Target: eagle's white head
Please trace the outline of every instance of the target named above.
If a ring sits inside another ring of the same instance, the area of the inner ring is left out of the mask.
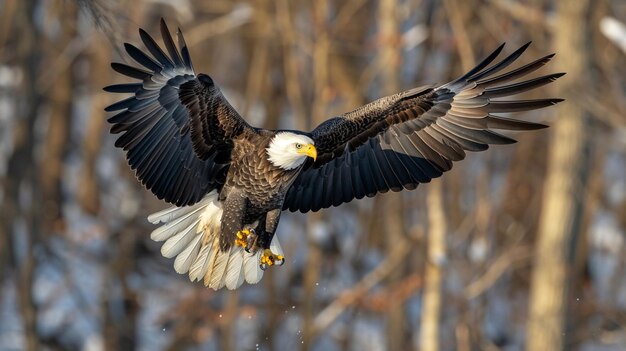
[[[305,161],[307,157],[311,157],[315,160],[317,156],[317,151],[314,145],[314,141],[305,135],[297,134],[290,132],[278,132],[272,139],[266,150],[269,157],[269,160],[274,166],[279,167],[285,170],[292,170],[302,165]]]

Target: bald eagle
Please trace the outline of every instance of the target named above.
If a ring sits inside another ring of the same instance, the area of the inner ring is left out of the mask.
[[[564,74],[559,73],[517,81],[549,62],[553,55],[545,56],[521,67],[500,74],[526,50],[528,43],[498,62],[492,64],[503,48],[503,44],[470,71],[453,81],[443,85],[416,88],[383,98],[324,122],[310,132],[291,130],[267,130],[249,125],[227,101],[210,76],[195,73],[188,49],[179,29],[175,43],[165,22],[161,19],[160,28],[165,51],[141,28],[139,34],[147,53],[128,43],[124,44],[127,53],[141,68],[112,62],[113,70],[138,81],[132,83],[111,85],[104,88],[106,92],[131,94],[126,98],[107,107],[105,111],[118,111],[107,120],[112,124],[111,133],[120,135],[114,144],[125,151],[128,162],[140,182],[155,195],[175,206],[148,216],[149,221],[160,226],[151,233],[151,239],[164,243],[161,250],[164,257],[175,258],[174,270],[217,290],[223,287],[234,289],[246,282],[252,284],[261,280],[265,268],[284,263],[284,255],[275,233],[282,210],[306,212],[315,211],[392,190],[413,189],[451,169],[453,162],[463,159],[468,151],[484,151],[491,144],[509,144],[516,141],[491,130],[536,130],[547,126],[499,116],[495,114],[537,109],[557,104],[561,99],[513,100],[498,99],[546,85]]]

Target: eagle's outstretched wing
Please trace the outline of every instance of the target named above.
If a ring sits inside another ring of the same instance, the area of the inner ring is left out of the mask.
[[[420,183],[427,182],[452,168],[452,161],[463,160],[466,151],[485,151],[489,144],[508,144],[516,141],[490,129],[517,130],[531,130],[545,127],[544,125],[516,120],[494,115],[494,113],[524,111],[546,107],[558,103],[562,99],[516,100],[511,101],[498,99],[539,87],[561,77],[563,73],[552,74],[515,83],[509,83],[536,70],[548,62],[554,55],[549,55],[523,66],[500,75],[495,75],[513,62],[528,48],[529,42],[501,61],[488,68],[502,50],[503,44],[469,72],[456,80],[439,87],[417,88],[380,99],[341,116],[327,120],[311,132],[318,155],[317,162],[307,164],[288,192],[283,208],[293,211],[315,211],[391,190],[413,189]]]
[[[178,35],[180,51],[176,46],[163,19],[161,19],[161,32],[167,53],[143,30],[139,29],[140,37],[151,56],[130,44],[125,44],[126,52],[143,68],[136,68],[120,63],[112,63],[112,68],[119,73],[140,80],[134,83],[111,85],[103,90],[115,93],[131,93],[132,96],[108,106],[105,111],[122,111],[108,120],[113,124],[111,133],[124,133],[117,139],[115,146],[125,149],[128,162],[141,182],[158,197],[178,206],[189,205],[197,202],[208,192],[222,187],[229,163],[232,146],[232,139],[247,131],[253,130],[239,115],[225,98],[209,76],[194,73],[189,53],[180,29]]]

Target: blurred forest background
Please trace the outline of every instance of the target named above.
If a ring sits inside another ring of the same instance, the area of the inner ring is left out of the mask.
[[[619,0],[345,0],[175,0],[0,0],[0,350],[461,350],[626,350],[626,2]],[[288,257],[285,266],[269,270],[259,285],[215,292],[174,273],[172,261],[160,257],[160,245],[149,240],[148,214],[167,207],[138,184],[109,132],[103,108],[115,99],[101,87],[122,81],[109,67],[111,60],[123,61],[122,42],[139,43],[139,26],[158,37],[159,17],[184,30],[197,72],[210,73],[236,108],[253,124],[269,128],[311,128],[321,121],[382,96],[419,85],[449,81],[505,41],[507,54],[532,39],[523,63],[555,51],[558,56],[538,74],[564,71],[569,74],[534,94],[567,98],[565,104],[516,117],[551,125],[550,129],[514,135],[520,143],[470,155],[442,178],[404,193],[387,194],[311,215],[285,214],[278,232]]]

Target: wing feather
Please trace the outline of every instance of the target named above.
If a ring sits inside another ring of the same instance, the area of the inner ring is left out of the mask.
[[[159,198],[180,206],[193,204],[201,199],[206,193],[223,185],[232,147],[232,139],[244,133],[254,131],[229,104],[211,78],[205,75],[196,75],[182,33],[178,31],[178,48],[172,38],[165,22],[161,20],[161,29],[165,50],[143,29],[139,29],[139,35],[145,47],[145,52],[131,44],[124,44],[125,51],[140,67],[134,67],[121,63],[112,63],[112,69],[139,82],[111,85],[103,89],[109,93],[129,93],[133,95],[104,108],[109,112],[119,111],[107,120],[112,124],[111,133],[120,135],[114,145],[125,150],[128,162],[140,181]]]
[[[133,45],[129,43],[124,43],[124,47],[129,56],[138,63],[146,68],[150,71],[157,72],[161,71],[163,68],[158,62],[150,57],[144,53],[139,49]]]
[[[185,67],[180,54],[170,34],[170,32],[164,20],[160,20],[160,28],[162,39],[163,37],[164,44],[172,60],[175,68],[180,68]]]
[[[321,124],[310,133],[318,152],[317,161],[307,165],[288,191],[283,208],[293,211],[314,211],[390,190],[413,189],[420,183],[427,182],[452,168],[453,162],[464,159],[467,151],[484,151],[492,144],[511,144],[516,140],[497,133],[490,129],[517,130],[543,129],[545,125],[503,117],[495,114],[525,111],[543,108],[559,103],[562,99],[512,100],[496,100],[537,88],[559,79],[564,73],[551,74],[515,82],[546,64],[554,55],[545,56],[520,67],[501,73],[518,59],[528,47],[527,43],[500,61],[494,62],[504,47],[499,47],[471,70],[457,79],[439,87],[423,87],[382,98],[339,117],[333,118]]]
[[[140,37],[145,47],[149,50],[152,55],[159,63],[163,67],[172,69],[176,67],[175,66],[171,59],[166,55],[160,47],[148,33],[144,29],[139,29]]]
[[[475,81],[479,80],[484,77],[492,75],[498,72],[507,67],[520,57],[526,50],[530,46],[531,42],[528,42],[516,50],[511,54],[502,60],[491,67],[482,71],[482,72],[476,74],[467,80],[470,81]]]
[[[126,64],[113,62],[111,66],[115,71],[128,77],[136,79],[143,80],[150,77],[152,73],[143,69],[138,68],[127,65]],[[106,87],[105,90],[106,92]]]

